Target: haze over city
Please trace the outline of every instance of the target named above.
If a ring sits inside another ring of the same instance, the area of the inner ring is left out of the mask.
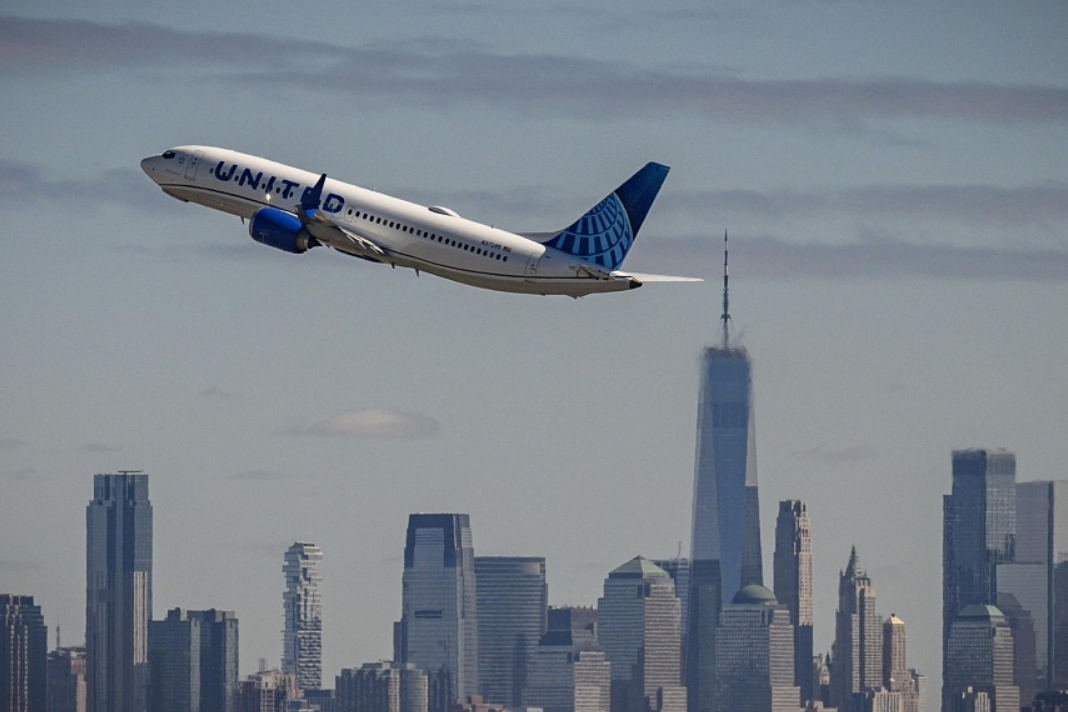
[[[854,545],[877,590],[880,612],[908,623],[910,665],[939,680],[942,496],[949,488],[951,450],[1003,446],[1017,454],[1017,480],[1068,479],[1063,443],[1068,417],[1068,286],[1068,12],[1062,4],[879,6],[810,3],[648,7],[640,3],[415,5],[146,3],[33,3],[14,1],[0,15],[1,206],[5,215],[0,365],[0,591],[33,595],[68,645],[81,640],[85,621],[85,513],[95,473],[142,469],[150,474],[154,522],[153,613],[176,607],[234,609],[241,620],[241,673],[281,657],[283,552],[298,539],[323,548],[324,672],[391,655],[391,624],[399,615],[405,525],[410,512],[468,512],[476,553],[546,556],[551,604],[593,605],[608,572],[638,554],[661,559],[689,549],[699,354],[719,339],[722,231],[731,234],[733,338],[752,354],[765,581],[778,500],[806,499],[812,523],[816,652],[831,646],[837,579]],[[626,263],[629,269],[704,277],[703,285],[649,285],[633,293],[574,300],[498,294],[317,252],[297,257],[255,245],[239,220],[172,200],[140,173],[139,159],[185,142],[218,145],[268,157],[517,231],[563,227],[648,160],[673,167]]]

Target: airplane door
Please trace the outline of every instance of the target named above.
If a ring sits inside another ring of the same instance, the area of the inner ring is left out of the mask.
[[[204,151],[195,151],[191,157],[186,167],[185,176],[186,180],[194,180],[196,175],[197,169],[204,154]]]

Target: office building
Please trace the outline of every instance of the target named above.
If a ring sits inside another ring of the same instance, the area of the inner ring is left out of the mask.
[[[295,708],[295,702],[302,699],[295,675],[279,670],[262,670],[238,682],[237,712],[288,712]]]
[[[751,584],[740,589],[721,613],[715,640],[714,712],[795,712],[800,708],[798,687],[794,683],[794,627],[791,622],[789,609],[778,603],[772,592],[763,586]]]
[[[571,629],[549,630],[543,637],[532,658],[525,706],[539,708],[546,712],[610,712],[611,700],[611,665],[605,658],[604,652],[598,649],[592,637],[582,632],[588,630],[580,626],[574,635]]]
[[[729,339],[728,272],[725,234],[724,280],[721,342],[719,347],[707,347],[702,354],[698,408],[690,565],[690,590],[687,613],[686,685],[690,712],[706,712],[710,710],[714,669],[714,638],[720,610],[743,585],[763,584],[752,389],[751,362],[747,350],[731,345]]]
[[[426,673],[409,663],[405,664],[388,661],[366,663],[359,668],[342,669],[335,681],[336,712],[427,712],[428,702],[428,687]]]
[[[526,686],[530,662],[547,627],[548,596],[545,559],[541,557],[498,557],[474,557],[478,619],[479,680],[481,697],[487,702],[517,708],[523,704],[523,691]]]
[[[84,647],[58,647],[47,654],[47,712],[86,712],[86,663]]]
[[[0,594],[0,709],[4,712],[36,712],[45,710],[46,700],[46,688],[47,632],[41,607],[35,604],[33,597],[8,594]]]
[[[285,553],[283,569],[286,585],[283,597],[285,624],[283,635],[282,671],[295,675],[299,689],[316,689],[321,687],[322,673],[322,618],[321,575],[318,567],[323,553],[315,543],[297,541]]]
[[[794,685],[799,687],[801,705],[814,698],[812,665],[813,655],[813,617],[811,529],[806,503],[798,500],[780,501],[776,523],[773,568],[774,594],[778,601],[788,609],[794,630]]]
[[[684,635],[688,629],[688,609],[690,589],[690,559],[681,557],[666,559],[652,559],[653,563],[668,573],[674,583],[676,597],[680,600],[681,610],[680,627]]]
[[[989,698],[991,712],[1017,712],[1020,707],[1019,689],[1014,685],[1013,644],[1011,629],[1002,612],[996,606],[975,604],[965,607],[953,621],[945,652],[947,666],[944,672],[943,709],[951,709],[970,691],[986,693]]]
[[[953,451],[952,456],[952,492],[943,499],[943,672],[948,669],[946,656],[951,625],[961,610],[970,605],[994,605],[998,591],[997,568],[1014,560],[1016,527],[1016,510],[1015,455],[1003,450],[972,449]]]
[[[883,665],[882,684],[883,690],[895,696],[897,705],[896,712],[920,712],[920,691],[913,673],[907,666],[907,635],[904,621],[892,613],[883,625],[883,652],[882,657]]]
[[[582,649],[600,649],[597,631],[598,627],[598,612],[596,608],[581,606],[570,606],[554,607],[550,606],[548,610],[547,631],[567,631],[571,633],[576,646],[583,645]]]
[[[674,584],[668,574],[647,559],[636,557],[609,573],[604,584],[604,596],[598,600],[598,639],[611,666],[612,690],[611,705],[613,712],[640,712],[643,708],[656,709],[657,700],[666,699],[671,712],[683,712],[685,708],[685,692],[682,686],[681,654],[680,603],[674,592]]]
[[[176,608],[169,611],[166,619],[149,622],[149,659],[150,663],[149,708],[152,712],[233,712],[236,704],[238,673],[238,622],[233,612],[212,610],[195,611]]]
[[[148,625],[152,615],[152,507],[149,500],[148,476],[137,472],[126,471],[115,474],[94,475],[94,496],[87,508],[87,562],[86,645],[88,712],[146,712],[148,675]]]
[[[846,570],[840,572],[839,595],[831,672],[831,702],[840,709],[847,709],[855,694],[881,686],[883,675],[883,640],[882,621],[876,610],[876,598],[874,586],[870,578],[860,566],[855,547],[852,547]]]
[[[428,673],[430,712],[443,712],[449,704],[478,695],[478,625],[477,596],[472,535],[468,514],[412,514],[409,518],[404,556],[402,591],[402,615],[399,628],[401,662],[409,662]]]

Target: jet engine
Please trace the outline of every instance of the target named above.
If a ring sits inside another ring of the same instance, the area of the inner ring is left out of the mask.
[[[281,209],[270,207],[264,207],[257,210],[251,217],[249,224],[249,235],[257,242],[291,253],[299,254],[319,245],[304,227],[298,217]]]

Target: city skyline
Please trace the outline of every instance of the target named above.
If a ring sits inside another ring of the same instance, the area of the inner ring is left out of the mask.
[[[730,230],[734,337],[753,356],[765,566],[777,501],[804,499],[812,519],[816,651],[828,647],[837,571],[855,543],[885,599],[908,624],[913,662],[938,688],[940,605],[920,589],[940,576],[941,497],[952,448],[1004,447],[1018,453],[1018,480],[1063,479],[1068,330],[1061,312],[1068,301],[1065,8],[1061,5],[916,7],[777,3],[652,8],[635,2],[572,5],[357,6],[326,0],[307,14],[268,0],[256,12],[215,2],[82,5],[11,0],[1,17],[5,142],[0,152],[0,204],[5,219],[0,368],[0,584],[35,599],[71,645],[83,629],[86,477],[123,468],[153,473],[155,610],[220,608],[240,613],[243,667],[281,659],[279,556],[295,540],[317,541],[325,549],[324,668],[389,656],[404,552],[388,543],[411,511],[466,511],[477,523],[481,555],[545,556],[552,604],[590,603],[608,570],[637,554],[661,560],[689,547],[698,361],[704,345],[718,341],[723,229]],[[702,276],[704,285],[648,285],[627,295],[575,301],[478,294],[434,280],[308,255],[273,254],[253,244],[241,223],[167,199],[136,168],[140,158],[181,142],[204,142],[270,156],[500,226],[537,230],[562,226],[647,159],[673,167],[627,263],[636,270]]]

